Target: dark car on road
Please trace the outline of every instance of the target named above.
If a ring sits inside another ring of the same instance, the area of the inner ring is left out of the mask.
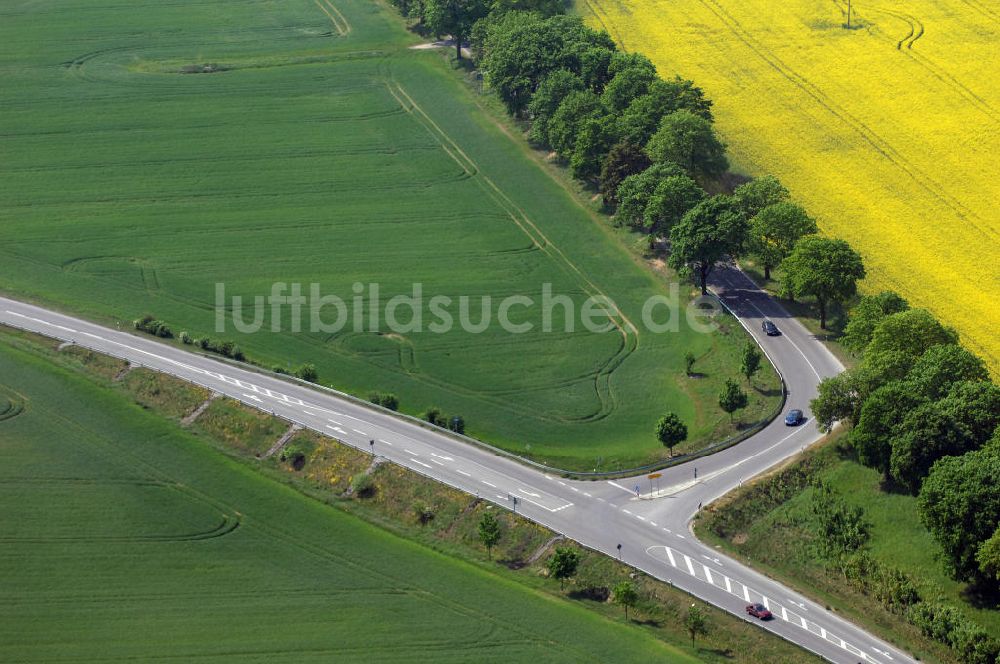
[[[767,336],[779,336],[780,332],[774,323],[769,320],[765,320],[762,324],[762,329]]]
[[[746,610],[750,616],[763,620],[768,620],[773,617],[771,612],[763,605],[759,603],[755,603],[747,605]]]
[[[785,418],[785,424],[788,426],[796,426],[802,423],[804,418],[801,410],[797,409],[793,409],[788,412]]]

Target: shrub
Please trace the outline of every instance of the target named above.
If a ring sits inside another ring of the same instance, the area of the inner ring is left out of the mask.
[[[369,397],[370,402],[396,412],[399,406],[399,401],[395,394],[379,392],[372,392]]]
[[[684,357],[685,365],[685,369],[686,375],[691,376],[692,374],[693,368],[696,361],[696,357],[691,351],[687,351]]]
[[[856,588],[865,594],[873,597],[891,612],[900,614],[921,600],[917,587],[906,574],[877,560],[864,551],[854,555],[845,557],[841,565],[841,570],[846,579]]]
[[[435,515],[432,509],[424,503],[419,501],[413,504],[413,511],[416,518],[419,523],[424,526],[434,519]]]
[[[833,558],[856,551],[868,541],[870,526],[864,517],[863,508],[849,505],[826,483],[818,482],[812,498],[811,509],[814,519],[812,525],[821,551],[824,555]]]
[[[296,371],[296,376],[303,380],[314,383],[318,381],[318,372],[316,368],[313,364],[306,363],[300,366]]]
[[[181,342],[186,345],[191,345],[193,341],[191,335],[186,331],[182,331],[179,336]]]
[[[983,628],[969,620],[954,607],[939,601],[916,603],[907,613],[908,620],[926,636],[947,645],[955,650],[963,664],[989,664],[997,661],[997,656],[1000,652],[1000,642],[990,636]]]
[[[133,321],[133,325],[136,330],[142,331],[161,338],[171,338],[173,335],[171,330],[164,322],[154,318],[153,316],[147,314],[141,318]]]
[[[436,407],[431,407],[422,415],[422,419],[436,426],[443,427],[447,427],[447,418],[442,413],[440,409]]]
[[[353,478],[351,482],[351,489],[353,494],[360,498],[366,498],[372,496],[376,489],[374,481],[368,473],[360,473]]]
[[[294,470],[299,471],[304,467],[307,459],[305,454],[301,449],[296,446],[288,446],[283,449],[280,457],[281,461],[288,463]]]
[[[745,492],[741,500],[730,505],[724,510],[711,514],[709,524],[711,531],[720,537],[728,539],[740,533],[746,532],[755,521],[794,497],[808,487],[821,470],[829,464],[831,457],[808,452],[799,462],[755,484]]]

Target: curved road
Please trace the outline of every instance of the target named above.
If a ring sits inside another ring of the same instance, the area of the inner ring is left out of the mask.
[[[742,443],[711,456],[662,471],[657,492],[645,477],[613,481],[574,481],[552,476],[392,413],[376,409],[347,396],[250,371],[144,337],[118,331],[13,300],[0,298],[0,322],[61,339],[184,379],[325,434],[362,450],[372,451],[396,463],[457,488],[509,508],[572,539],[625,562],[838,664],[900,664],[916,660],[786,587],[695,540],[688,526],[699,508],[803,449],[821,436],[811,419],[799,427],[785,427],[781,417]],[[755,337],[786,380],[789,406],[806,411],[821,378],[838,374],[844,368],[820,342],[737,269],[719,265],[712,280],[713,289]],[[766,623],[745,617],[745,604],[761,601],[776,617]],[[759,326],[764,317],[773,320],[784,334],[766,338]]]

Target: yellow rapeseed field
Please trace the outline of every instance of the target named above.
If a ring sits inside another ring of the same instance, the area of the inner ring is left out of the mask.
[[[1000,374],[1000,4],[992,0],[868,0],[853,2],[852,29],[845,29],[846,0],[587,0],[579,8],[627,49],[649,54],[663,75],[680,74],[702,86],[715,102],[716,121],[736,165],[753,174],[774,173],[817,218],[823,232],[846,239],[864,255],[869,272],[865,290],[895,289],[916,305],[926,307],[960,331],[963,343],[985,358],[994,374]]]

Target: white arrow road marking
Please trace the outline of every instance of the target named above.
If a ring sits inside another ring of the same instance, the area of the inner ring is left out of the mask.
[[[471,477],[471,474],[460,469],[456,469],[456,471],[464,476],[469,477]]]
[[[493,488],[497,488],[497,486],[485,480],[481,480],[482,483]]]
[[[519,488],[516,490],[528,496],[539,498],[541,497],[540,494],[527,491],[528,490],[521,488]]]
[[[803,610],[808,610],[806,606],[802,603],[796,601],[788,597],[788,601],[792,604]]]
[[[424,467],[432,470],[432,466],[431,466],[411,457],[410,460],[411,461]]]
[[[891,661],[893,661],[892,657],[888,652],[877,649],[873,647],[872,646],[872,650],[877,653],[887,658]]]
[[[454,461],[453,457],[447,456],[439,455],[433,452],[431,452],[431,456],[448,462]]]
[[[252,395],[244,393],[243,396],[249,399],[253,400],[257,402],[262,402],[262,399],[254,395]]]

